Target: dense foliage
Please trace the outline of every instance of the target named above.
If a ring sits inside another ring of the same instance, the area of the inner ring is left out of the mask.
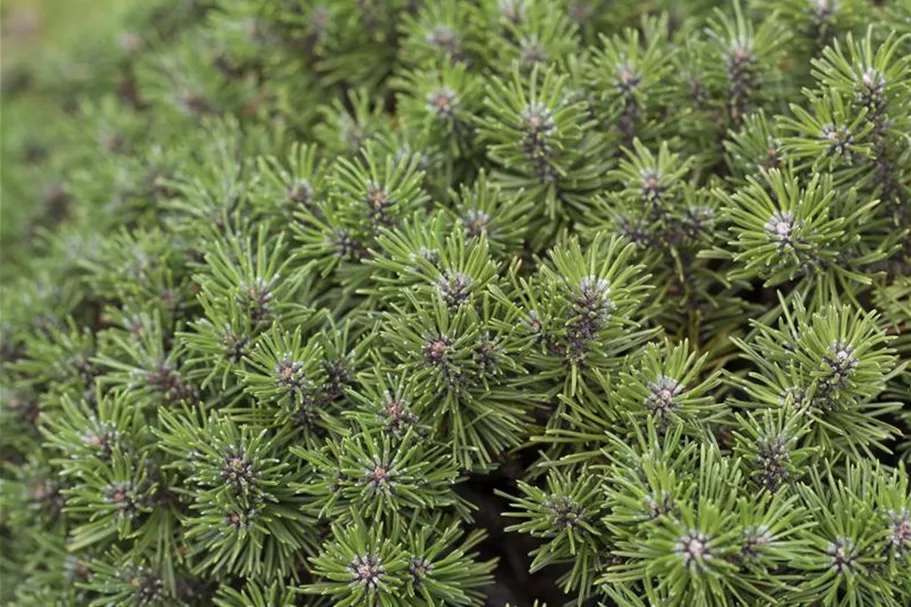
[[[174,0],[142,3],[116,34],[82,42],[77,53],[8,71],[3,78],[2,357],[0,602],[18,607],[236,607],[561,605],[671,606],[907,607],[911,602],[911,447],[911,2],[856,0]]]

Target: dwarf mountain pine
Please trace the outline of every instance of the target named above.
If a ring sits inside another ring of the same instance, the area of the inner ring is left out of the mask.
[[[0,603],[19,607],[452,607],[574,605],[581,607],[907,607],[911,602],[911,17],[909,0],[158,0],[137,4],[103,24],[73,23],[81,35],[65,52],[4,63],[0,456]]]

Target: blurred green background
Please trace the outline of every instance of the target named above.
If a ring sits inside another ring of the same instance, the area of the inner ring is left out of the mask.
[[[109,47],[121,33],[126,11],[147,0],[0,0],[0,113],[0,263],[0,279],[18,271],[17,259],[28,254],[34,230],[54,193],[60,191],[60,177],[53,167],[39,166],[24,160],[24,150],[52,145],[61,125],[66,123],[65,116],[53,91],[67,78],[77,77],[91,67],[83,57],[88,49]]]
[[[112,27],[125,9],[141,0],[0,0],[0,18],[2,22],[2,35],[0,39],[3,66],[7,67],[12,64],[45,60],[65,53],[84,40],[110,33]]]

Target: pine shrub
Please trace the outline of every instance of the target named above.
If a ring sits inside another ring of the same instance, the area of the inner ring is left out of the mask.
[[[2,373],[0,603],[18,607],[287,607],[674,606],[907,607],[911,602],[911,126],[911,2],[903,0],[176,0],[138,3],[112,32],[83,37],[65,56],[8,66],[3,79]]]

